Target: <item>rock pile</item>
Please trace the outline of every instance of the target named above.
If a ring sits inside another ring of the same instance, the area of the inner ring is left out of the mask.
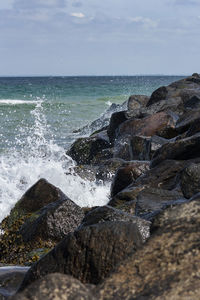
[[[88,137],[77,140],[67,153],[78,163],[74,171],[88,178],[88,169],[92,173],[89,177],[97,180],[112,181],[109,205],[87,209],[79,207],[58,189],[43,179],[38,182],[24,195],[1,225],[4,232],[0,240],[0,258],[3,263],[16,263],[25,264],[33,262],[13,300],[50,299],[150,299],[154,300],[173,299],[199,299],[200,290],[200,133],[200,76],[195,72],[192,76],[158,89],[149,97],[135,94],[128,99],[127,110],[113,113],[108,126]]]

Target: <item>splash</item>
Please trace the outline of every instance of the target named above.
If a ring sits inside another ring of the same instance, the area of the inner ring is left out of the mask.
[[[30,113],[34,124],[30,128],[23,120],[21,123],[21,127],[16,139],[16,147],[10,151],[11,154],[7,155],[3,154],[0,158],[0,221],[7,215],[8,215],[11,209],[20,198],[26,190],[41,178],[44,178],[59,188],[70,198],[81,207],[90,206],[100,206],[106,204],[108,201],[109,185],[98,184],[81,179],[80,177],[74,174],[71,170],[75,165],[75,162],[65,154],[65,150],[53,142],[53,136],[47,123],[44,111],[43,101],[39,101]],[[22,138],[26,135],[26,139]]]

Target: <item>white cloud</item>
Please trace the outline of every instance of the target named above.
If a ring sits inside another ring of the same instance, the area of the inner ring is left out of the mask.
[[[147,18],[140,16],[136,16],[138,17],[130,17],[128,18],[131,23],[138,23],[143,25],[148,28],[148,27],[155,28],[157,27],[157,22],[149,18]]]
[[[77,13],[73,12],[75,13],[71,13],[69,14],[73,17],[80,18],[85,18],[85,15],[82,13],[81,12]]]

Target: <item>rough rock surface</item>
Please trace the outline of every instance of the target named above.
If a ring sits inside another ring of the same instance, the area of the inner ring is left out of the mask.
[[[95,299],[90,291],[90,289],[83,284],[78,280],[68,275],[57,273],[49,274],[45,276],[41,279],[33,283],[25,289],[22,293],[18,293],[10,299],[12,300],[51,300],[93,300]]]
[[[92,283],[96,284],[106,277],[116,264],[123,260],[129,255],[135,252],[135,251],[142,243],[142,238],[136,224],[124,222],[105,222],[103,223],[84,227],[74,232],[67,235],[55,248],[33,265],[29,271],[28,271],[22,284],[20,290],[24,289],[27,285],[46,274],[57,272],[71,275],[78,279],[84,283]]]
[[[181,182],[181,188],[183,193],[186,198],[190,198],[195,194],[199,192],[200,192],[200,164],[196,164],[192,163],[184,169],[181,174],[181,179],[180,184]]]
[[[116,209],[110,206],[104,206],[95,209],[88,213],[83,220],[81,227],[87,226],[100,223],[111,221],[120,221],[133,223],[137,225],[142,237],[143,241],[146,241],[147,237],[148,239],[150,235],[150,222],[143,219],[124,212],[118,209]]]
[[[142,299],[163,300],[174,299],[178,300],[187,299],[199,299],[200,288],[199,281],[200,255],[200,242],[199,238],[200,214],[200,201],[193,201],[165,210],[161,215],[156,227],[160,229],[154,231],[153,235],[144,246],[133,255],[127,258],[125,262],[121,263],[115,270],[103,283],[98,286],[96,295],[97,299]]]
[[[149,170],[149,162],[143,161],[132,161],[128,163],[127,164],[127,165],[123,167],[121,167],[117,170],[114,178],[112,183],[111,190],[111,197],[115,196],[118,193],[129,185],[134,181],[148,170]]]

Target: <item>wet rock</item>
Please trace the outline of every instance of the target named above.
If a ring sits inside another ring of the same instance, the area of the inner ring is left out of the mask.
[[[190,128],[191,125],[195,124],[196,120],[197,121],[197,123],[200,118],[200,110],[190,110],[182,115],[177,122],[176,127],[177,131],[180,133],[182,133],[186,131]]]
[[[161,162],[167,159],[172,159],[176,160],[177,159],[182,160],[186,160],[200,157],[200,133],[198,133],[194,135],[193,136],[178,140],[171,142],[168,143],[164,145],[159,149],[155,152],[151,163],[151,167],[155,167],[157,165]]]
[[[122,166],[126,164],[126,161],[122,159],[118,158],[112,158],[108,160],[106,160],[102,163],[100,165],[97,170],[96,175],[97,180],[102,180],[103,182],[108,181],[112,181],[113,178],[115,174],[117,169]]]
[[[129,222],[137,225],[138,229],[141,234],[143,241],[145,242],[150,235],[149,231],[150,227],[150,222],[140,218],[124,212],[110,206],[104,206],[95,209],[88,213],[83,220],[81,227],[87,226],[100,223],[111,221],[118,221]]]
[[[84,180],[86,180],[91,181],[91,182],[96,180],[96,175],[98,168],[97,166],[87,165],[79,165],[74,167],[67,173],[65,174],[68,176],[79,176]]]
[[[46,205],[50,203],[68,198],[60,189],[51,184],[46,180],[45,179],[41,179],[37,182],[30,188],[27,191],[17,203],[14,208],[11,212],[11,216],[13,212],[13,214],[17,214],[17,209],[18,211],[20,210],[27,213],[32,213],[40,209]]]
[[[185,137],[189,137],[193,135],[195,135],[195,134],[200,132],[200,118],[198,119],[196,119],[189,128],[187,132],[185,133]]]
[[[45,276],[41,279],[33,283],[29,286],[21,293],[17,294],[10,299],[15,300],[46,300],[44,299],[53,300],[71,300],[73,299],[92,300],[96,299],[92,295],[92,293],[88,287],[87,287],[78,280],[68,275],[57,273],[49,274]]]
[[[142,190],[146,187],[144,186],[138,186],[134,187],[132,186],[128,186],[128,187],[124,189],[118,193],[113,197],[112,198],[108,203],[108,205],[118,208],[119,207],[127,202],[134,201],[132,204],[132,209],[134,209],[134,213],[135,215],[136,201],[137,197],[141,190]]]
[[[193,201],[164,210],[161,214],[162,216],[158,223],[159,230],[154,230],[153,234],[144,246],[133,255],[129,257],[116,268],[114,272],[99,285],[96,290],[96,295],[97,299],[153,299],[157,300],[166,299],[174,299],[178,300],[187,299],[199,299],[200,288],[199,281],[200,255],[200,242],[199,237],[200,215],[200,201]]]
[[[184,104],[184,107],[187,109],[199,109],[200,107],[200,97],[196,96],[191,97],[188,101],[187,100]]]
[[[119,112],[113,113],[111,117],[107,132],[110,142],[113,143],[116,137],[116,130],[118,129],[119,125],[126,121],[127,119],[125,111],[121,111]]]
[[[168,92],[168,89],[164,86],[163,86],[159,88],[153,92],[150,98],[148,104],[147,102],[147,107],[162,100],[165,100],[167,96]]]
[[[118,169],[113,180],[111,188],[111,197],[115,196],[118,193],[129,185],[148,170],[149,170],[149,162],[145,161],[131,161],[130,163],[125,166]]]
[[[137,198],[136,211],[136,215],[139,216],[143,217],[149,215],[154,212],[159,211],[163,209],[167,206],[174,203],[176,199],[177,200],[181,200],[183,197],[182,193],[175,191],[171,191],[158,188],[147,188],[143,190],[138,194]]]
[[[129,161],[131,160],[130,145],[130,138],[127,136],[122,136],[116,140],[114,144],[114,150],[113,157],[115,158],[119,158],[124,160]]]
[[[67,154],[79,164],[88,164],[92,163],[94,164],[98,162],[99,160],[96,156],[101,152],[106,149],[110,147],[110,143],[106,140],[98,137],[93,136],[95,137],[84,138],[80,138],[75,141],[72,145],[70,149],[67,153]],[[105,159],[108,158],[105,154]]]
[[[140,108],[142,107],[146,107],[147,102],[148,104],[149,98],[149,97],[145,95],[131,95],[128,100],[128,104],[127,106],[128,110],[128,114],[130,111],[135,111],[135,110]]]
[[[172,137],[176,134],[174,132],[177,119],[172,113],[160,112],[147,117],[146,117],[142,119],[131,119],[123,123],[122,124],[119,128],[119,137],[127,135],[132,137],[133,136],[150,136],[157,135],[168,138]]]
[[[0,268],[0,299],[7,299],[7,297],[12,296],[17,290],[22,282],[25,275],[28,269],[27,267],[9,266],[5,266]]]
[[[131,138],[130,143],[130,147],[131,159],[134,160],[151,160],[152,157],[155,151],[157,150],[163,145],[168,142],[168,140],[158,136],[149,137],[141,136],[135,136]]]
[[[35,280],[42,277],[47,274],[57,272],[71,275],[78,279],[84,283],[92,283],[96,284],[106,277],[116,264],[132,253],[134,253],[137,247],[141,246],[142,240],[141,236],[136,224],[124,222],[105,222],[103,223],[84,227],[69,234],[50,252],[33,265],[26,275],[24,280],[20,288],[22,290]]]
[[[196,164],[192,163],[184,169],[181,174],[181,178],[180,182],[181,186],[181,189],[183,193],[186,198],[190,198],[195,194],[199,192],[200,192],[200,164]]]
[[[32,241],[36,239],[49,240],[57,242],[61,241],[69,232],[73,232],[81,223],[84,217],[84,213],[82,209],[72,201],[69,198],[64,200],[55,202],[48,205],[43,208],[35,214],[28,218],[25,223],[21,227],[19,232],[23,238],[24,242]]]
[[[165,160],[160,163],[160,164],[146,172],[143,176],[140,177],[135,181],[133,186],[143,186],[155,188],[159,188],[167,190],[171,190],[176,189],[180,179],[180,173],[184,168],[186,166],[186,162],[184,161],[169,160]]]

